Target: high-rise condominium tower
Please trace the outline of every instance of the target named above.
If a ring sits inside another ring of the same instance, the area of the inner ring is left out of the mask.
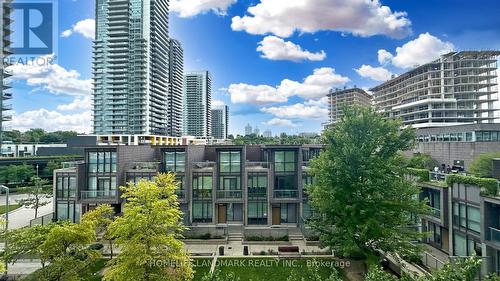
[[[418,67],[371,89],[374,95],[375,106],[389,118],[401,118],[404,124],[419,128],[445,126],[476,123],[492,123],[496,117],[494,114],[496,110],[493,103],[498,100],[497,61],[500,51],[464,51],[445,54],[436,60]]]
[[[228,107],[229,106],[225,105],[220,108],[212,109],[212,114],[211,112],[212,118],[212,137],[215,139],[227,139],[228,137],[228,128],[229,120]]]
[[[184,134],[200,138],[211,138],[211,89],[212,85],[211,78],[211,74],[207,71],[194,71],[192,72],[186,72],[184,76],[184,117],[183,115]]]
[[[372,107],[372,96],[371,96],[363,90],[359,88],[350,88],[352,89],[347,89],[339,90],[341,89],[330,90],[328,96],[327,94],[328,99],[329,119],[329,124],[333,124],[340,120],[343,115],[342,108],[345,106],[359,106]]]
[[[0,63],[1,67],[0,72],[0,151],[3,138],[3,134],[5,129],[5,122],[10,121],[11,117],[7,112],[13,108],[5,102],[12,98],[12,94],[10,91],[11,86],[5,79],[11,76],[9,72],[5,70],[6,64],[4,58],[12,54],[9,48],[10,43],[11,45],[10,37],[11,31],[10,26],[11,20],[10,16],[12,9],[10,5],[12,1],[11,0],[1,1],[0,6],[0,11],[2,26],[0,29],[0,56],[1,60]]]
[[[96,38],[94,44],[94,77],[95,81],[94,90],[94,134],[134,134],[167,135],[169,123],[169,55],[169,0],[96,0]]]
[[[169,64],[169,89],[168,93],[167,132],[169,136],[182,136],[182,117],[184,86],[184,77],[183,73],[184,69],[183,62],[183,50],[180,42],[174,39],[170,39]]]

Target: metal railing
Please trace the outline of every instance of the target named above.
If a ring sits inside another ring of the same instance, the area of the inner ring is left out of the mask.
[[[256,198],[266,198],[267,196],[267,189],[249,189],[248,192],[248,197],[249,199]]]
[[[192,191],[193,197],[193,199],[211,199],[212,197],[212,190],[204,189],[206,190],[201,189],[203,190],[194,190]]]
[[[435,172],[431,171],[430,173],[429,171],[430,180],[441,181],[445,181],[446,179],[447,174],[439,172]]]
[[[294,189],[295,190],[274,190],[273,193],[273,197],[276,198],[282,199],[289,198],[298,198],[298,190]]]
[[[217,190],[217,198],[228,199],[238,199],[242,198],[242,191],[240,190]]]
[[[103,200],[112,199],[116,199],[117,197],[117,191],[115,190],[91,190],[89,191],[81,191],[80,195],[82,200],[90,199]]]

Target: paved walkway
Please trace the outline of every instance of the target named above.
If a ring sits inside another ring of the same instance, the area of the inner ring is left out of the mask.
[[[30,225],[30,220],[35,219],[35,210],[22,207],[13,211],[9,212],[9,229],[15,229],[24,227]],[[38,217],[46,215],[53,212],[52,198],[48,199],[50,203],[46,205],[39,208],[38,211]],[[3,214],[2,217],[6,217]]]

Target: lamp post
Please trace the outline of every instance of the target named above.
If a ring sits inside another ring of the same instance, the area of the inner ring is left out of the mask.
[[[8,187],[4,185],[0,185],[0,195],[3,189],[4,190],[6,191],[6,202],[5,225],[5,231],[6,235],[8,235],[9,213],[9,189]],[[4,248],[4,252],[7,248],[7,239],[5,239]],[[7,272],[8,266],[8,262],[6,261],[5,260],[5,264],[6,274]]]
[[[36,164],[36,174],[38,178],[39,176],[39,164]]]

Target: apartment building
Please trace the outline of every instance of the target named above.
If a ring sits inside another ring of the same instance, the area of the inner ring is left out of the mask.
[[[12,110],[12,106],[8,102],[12,97],[11,84],[5,80],[12,75],[6,69],[5,58],[13,53],[11,52],[9,47],[12,42],[10,40],[11,28],[10,26],[12,21],[10,17],[12,11],[11,0],[7,0],[0,3],[0,11],[2,27],[0,29],[0,57],[1,61],[0,78],[0,150],[2,149],[3,133],[6,128],[4,124],[12,119],[11,115],[7,113]]]
[[[373,91],[375,107],[389,118],[401,118],[404,124],[419,128],[481,123],[494,123],[496,109],[493,102],[498,101],[497,61],[500,51],[464,51],[460,52],[451,52],[442,56],[434,61],[418,67],[398,76],[371,89]]]
[[[192,71],[184,73],[184,115],[183,117],[184,135],[194,136],[198,138],[207,139],[211,137],[211,111],[212,89],[212,79],[211,74],[207,71]]]
[[[354,105],[370,107],[372,106],[372,96],[367,93],[363,90],[359,88],[352,88],[350,89],[344,89],[342,90],[338,89],[330,90],[329,94],[327,95],[328,99],[329,117],[329,124],[333,124],[340,120],[343,115],[342,112],[342,106],[352,106]]]
[[[182,45],[178,40],[170,39],[169,62],[169,84],[167,118],[167,135],[170,136],[180,137],[182,133],[183,116],[182,112],[183,106],[184,84],[184,57]]]
[[[233,145],[201,146],[144,146],[112,146],[85,148],[85,161],[75,163],[71,166],[54,171],[55,217],[59,220],[79,221],[80,215],[100,204],[105,203],[111,204],[118,214],[121,210],[123,204],[118,187],[144,178],[151,179],[159,172],[174,172],[181,183],[177,193],[181,209],[184,213],[184,221],[194,232],[205,233],[217,233],[229,227],[235,227],[243,231],[257,231],[261,234],[273,235],[280,232],[274,228],[297,228],[311,215],[304,186],[314,181],[308,173],[308,161],[318,155],[322,147],[318,145],[282,145],[240,146]]]
[[[426,200],[431,208],[431,213],[422,217],[420,221],[422,231],[429,234],[423,241],[426,245],[422,260],[424,265],[431,269],[442,267],[446,263],[455,258],[460,257],[476,255],[483,260],[480,276],[484,276],[490,273],[500,273],[500,197],[498,191],[498,182],[496,188],[490,189],[473,184],[463,182],[459,179],[455,179],[452,184],[447,184],[445,180],[448,175],[430,173],[430,180],[417,183],[422,189],[420,196],[420,200]]]
[[[227,105],[225,105],[220,108],[216,108],[211,110],[211,115],[212,119],[211,124],[212,128],[211,133],[212,131],[212,136],[214,139],[225,140],[228,138],[229,122],[229,110]]]
[[[181,46],[169,38],[169,0],[128,0],[122,1],[96,0],[96,38],[94,42],[93,67],[94,84],[93,105],[94,134],[123,135],[135,134],[142,135],[159,135],[178,134],[178,113],[182,111],[182,105],[179,101],[179,83],[178,78],[182,63]],[[171,76],[170,70],[174,71]]]
[[[487,153],[500,151],[500,123],[482,123],[478,124],[470,124],[441,127],[423,128],[418,128],[416,131],[417,139],[416,146],[412,149],[404,153],[409,157],[416,153],[425,153],[430,155],[441,164],[452,166],[459,160],[466,171],[474,159],[482,154]]]

